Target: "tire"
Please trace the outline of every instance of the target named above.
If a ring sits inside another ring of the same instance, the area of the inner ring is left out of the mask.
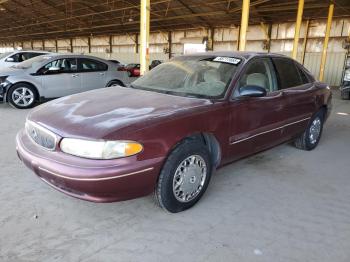
[[[349,100],[350,98],[350,93],[349,89],[345,89],[347,90],[341,90],[341,99],[345,100]]]
[[[116,86],[123,86],[124,87],[125,86],[122,81],[116,80],[112,80],[112,81],[108,83],[107,87]]]
[[[295,139],[294,144],[296,147],[300,149],[309,151],[315,149],[318,144],[320,140],[322,134],[324,121],[325,113],[325,111],[326,110],[322,109],[316,113],[311,119],[307,127],[303,133],[298,137]]]
[[[199,139],[186,139],[173,150],[167,159],[161,171],[155,191],[155,197],[160,207],[169,212],[174,213],[183,211],[191,207],[197,203],[205,192],[210,180],[212,172],[212,165],[207,147]]]
[[[25,109],[33,107],[38,98],[38,95],[36,90],[32,85],[25,83],[20,83],[13,85],[9,90],[7,98],[9,103],[16,108],[21,109]]]

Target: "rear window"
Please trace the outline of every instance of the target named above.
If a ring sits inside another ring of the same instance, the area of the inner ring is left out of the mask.
[[[303,81],[300,75],[299,70],[296,66],[293,60],[288,59],[284,58],[273,58],[273,61],[275,65],[277,73],[278,73],[280,82],[279,85],[279,89],[284,89],[302,85]]]
[[[106,71],[108,68],[108,66],[102,62],[96,60],[84,58],[79,58],[78,61],[78,70],[84,72],[91,72],[102,71]]]

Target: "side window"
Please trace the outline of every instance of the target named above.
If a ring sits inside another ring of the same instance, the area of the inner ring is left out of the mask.
[[[79,66],[78,67],[79,71],[84,72],[91,72],[102,71],[106,71],[108,68],[109,67],[105,64],[99,61],[93,60],[94,59],[79,58],[78,61]]]
[[[303,84],[298,69],[293,60],[284,58],[272,58],[276,68],[276,70],[279,76],[279,89],[284,89],[302,85]]]
[[[259,58],[254,60],[247,65],[245,70],[239,81],[239,88],[249,85],[253,85],[258,86],[265,88],[267,92],[272,92],[276,90],[276,79],[271,61],[270,59],[266,58]]]
[[[47,64],[40,69],[39,69],[38,73],[45,74],[50,74],[67,73],[71,73],[76,71],[77,69],[77,60],[74,58],[63,58],[65,59],[60,59],[52,61]]]

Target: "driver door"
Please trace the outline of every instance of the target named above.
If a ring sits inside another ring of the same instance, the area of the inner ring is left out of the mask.
[[[277,90],[277,82],[274,68],[270,58],[259,57],[249,62],[241,74],[233,95],[230,111],[230,115],[231,121],[229,142],[230,146],[229,150],[231,157],[231,161],[265,149],[283,141],[283,126],[285,122],[286,110],[285,104],[287,102],[281,91]],[[253,85],[263,87],[267,90],[267,95],[263,97],[241,97],[239,91],[241,87]]]
[[[40,76],[42,83],[43,90],[42,95],[46,98],[53,98],[60,97],[77,93],[81,92],[81,78],[79,73],[77,73],[77,58],[64,58],[62,59],[55,60],[47,64],[42,68],[39,71]],[[50,68],[57,69],[51,71]]]

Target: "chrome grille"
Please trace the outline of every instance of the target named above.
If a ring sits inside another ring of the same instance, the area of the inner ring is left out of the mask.
[[[56,148],[57,140],[57,136],[53,133],[45,128],[37,124],[30,121],[27,121],[25,127],[27,135],[37,144],[48,150],[53,150]]]

